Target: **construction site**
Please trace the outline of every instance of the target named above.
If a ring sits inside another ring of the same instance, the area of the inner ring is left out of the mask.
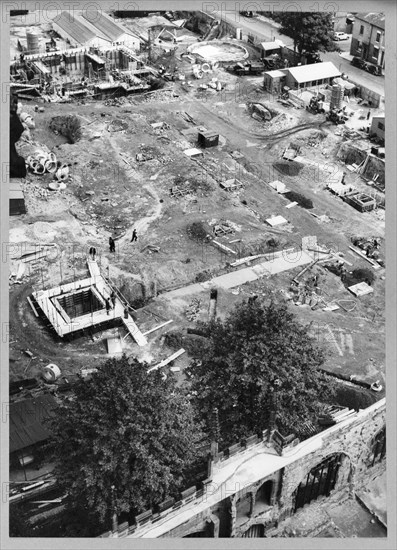
[[[327,349],[324,371],[339,382],[337,405],[359,410],[374,404],[385,396],[385,171],[384,138],[377,129],[384,116],[383,98],[371,98],[331,68],[325,67],[321,78],[301,86],[287,47],[278,47],[279,68],[267,70],[260,45],[243,41],[229,25],[217,23],[198,11],[114,19],[122,28],[106,41],[107,24],[96,34],[91,22],[75,21],[91,32],[85,42],[72,41],[73,29],[62,35],[63,19],[36,28],[16,22],[12,27],[11,86],[23,132],[14,143],[17,157],[24,159],[10,180],[10,243],[6,254],[10,267],[10,380],[13,402],[49,394],[57,400],[65,399],[78,376],[89,376],[106,357],[131,355],[185,384],[184,367],[189,363],[196,338],[190,331],[198,321],[225,317],[236,303],[253,296],[284,301]],[[22,448],[10,481],[26,480],[34,461]],[[41,465],[40,475],[51,477],[51,465]]]

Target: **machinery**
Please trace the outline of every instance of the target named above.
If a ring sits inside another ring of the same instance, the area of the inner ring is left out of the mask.
[[[327,115],[326,120],[330,121],[337,125],[341,124],[345,124],[346,120],[348,120],[348,117],[343,110],[331,109]]]
[[[314,96],[312,97],[308,106],[306,106],[306,110],[312,113],[313,114],[325,113],[325,109],[323,107],[323,96],[319,94],[320,95]]]

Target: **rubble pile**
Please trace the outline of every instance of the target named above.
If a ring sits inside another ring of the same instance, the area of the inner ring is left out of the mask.
[[[195,321],[198,317],[200,314],[202,304],[201,300],[197,298],[193,298],[193,299],[190,303],[186,309],[185,313],[188,320],[191,321]]]

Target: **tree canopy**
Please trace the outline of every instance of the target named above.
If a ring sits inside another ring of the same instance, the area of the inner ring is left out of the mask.
[[[52,426],[54,434],[54,451],[57,465],[56,472],[58,481],[70,497],[70,501],[89,511],[101,523],[106,522],[109,529],[114,503],[116,513],[129,512],[137,514],[164,500],[168,496],[175,496],[183,486],[186,472],[196,459],[196,442],[201,435],[200,424],[196,422],[190,402],[182,392],[177,389],[170,376],[164,381],[159,371],[147,372],[147,366],[124,356],[120,359],[111,359],[104,363],[90,379],[81,380],[75,388],[75,397],[60,406]]]
[[[208,338],[204,339],[200,355],[187,370],[191,383],[192,391],[196,397],[201,414],[207,422],[207,429],[211,431],[211,418],[214,407],[218,408],[220,428],[220,444],[227,445],[235,443],[244,435],[260,431],[268,427],[273,407],[271,395],[277,383],[277,402],[275,422],[279,431],[285,435],[293,433],[296,423],[315,419],[322,402],[326,402],[333,396],[333,385],[327,380],[319,369],[325,358],[323,351],[309,332],[309,328],[299,324],[284,302],[265,304],[256,299],[237,305],[224,322],[218,320],[202,327],[208,333]]]
[[[332,17],[331,13],[309,12],[283,12],[277,14],[277,20],[281,25],[279,32],[293,39],[294,46],[294,50],[299,52],[299,54],[332,51],[338,49],[333,40],[333,30]]]

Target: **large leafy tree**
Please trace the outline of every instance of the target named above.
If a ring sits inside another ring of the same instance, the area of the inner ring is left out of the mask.
[[[332,51],[337,49],[333,40],[333,31],[332,16],[330,13],[310,12],[283,12],[277,14],[277,19],[281,24],[279,32],[293,39],[294,50],[299,52],[299,54]]]
[[[185,475],[196,459],[195,443],[200,436],[200,425],[196,422],[189,400],[176,387],[170,376],[165,381],[159,371],[147,372],[147,365],[132,361],[124,356],[120,359],[111,359],[104,363],[90,379],[82,380],[75,389],[75,397],[60,406],[53,424],[55,454],[57,465],[56,474],[59,482],[69,496],[69,502],[80,510],[84,509],[100,524],[108,526],[114,510],[119,516],[122,512],[139,513],[162,501],[168,496],[174,496],[183,487]]]
[[[213,409],[218,408],[221,445],[236,443],[244,434],[257,432],[267,427],[276,409],[275,421],[279,431],[285,435],[292,433],[297,423],[307,420],[314,420],[322,402],[327,402],[333,395],[333,387],[319,369],[324,361],[324,353],[314,338],[309,335],[309,328],[299,324],[284,302],[265,304],[256,299],[238,304],[223,323],[219,320],[201,327],[201,331],[206,331],[208,337],[203,339],[200,357],[193,361],[187,372],[203,418],[207,420],[207,430],[213,429]],[[275,389],[277,398],[276,407],[273,396]]]

